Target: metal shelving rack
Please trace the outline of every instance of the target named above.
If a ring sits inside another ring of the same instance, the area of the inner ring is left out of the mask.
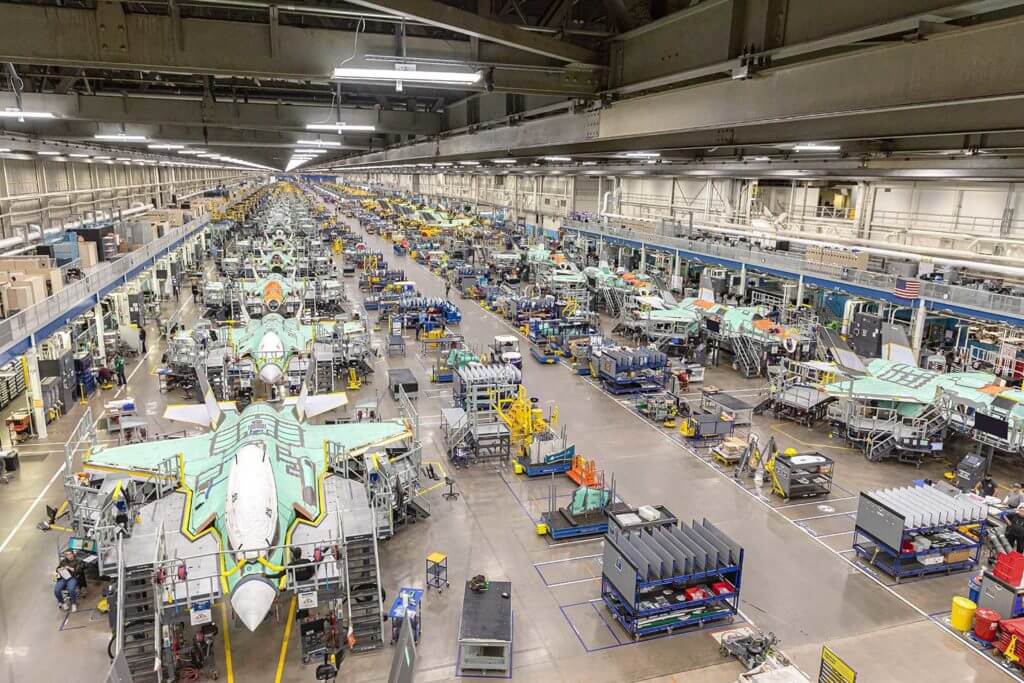
[[[732,619],[738,612],[744,552],[740,546],[705,519],[687,526],[679,523],[665,508],[656,508],[662,517],[652,522],[643,521],[634,511],[611,515],[604,548],[601,595],[605,604],[618,623],[636,639],[655,634]],[[701,597],[694,597],[693,591],[699,588]]]
[[[978,565],[987,525],[987,506],[946,493],[934,486],[913,486],[860,493],[853,546],[858,556],[896,579],[925,576],[930,574],[969,570]],[[943,540],[943,546],[907,550],[907,546],[920,537]],[[943,561],[937,562],[930,559],[940,556]]]

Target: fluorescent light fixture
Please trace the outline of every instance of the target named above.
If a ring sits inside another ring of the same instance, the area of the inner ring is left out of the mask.
[[[22,120],[25,119],[51,119],[56,118],[54,114],[50,112],[22,111],[15,108],[9,108],[0,111],[0,118],[10,118]]]
[[[452,164],[448,162],[440,162],[442,163],[437,163],[436,166],[441,167],[448,167],[452,166]]]
[[[497,164],[504,164],[513,165],[518,163],[516,159],[512,158],[497,158],[495,159],[491,159],[491,162]]]
[[[546,156],[541,159],[551,162],[570,162],[572,161],[571,157],[563,156]]]
[[[186,148],[184,145],[176,144],[149,144],[148,147],[149,149],[160,150],[178,150]]]
[[[53,151],[40,151],[36,154],[43,156],[58,156],[62,153],[54,151]]]
[[[93,139],[109,141],[134,142],[145,142],[148,138],[143,135],[134,135],[122,133],[116,134],[95,134]]]
[[[89,154],[74,153],[72,154],[67,155],[72,158],[89,158]]]
[[[838,145],[823,145],[815,143],[804,143],[800,144],[797,144],[793,149],[798,152],[811,151],[827,151],[829,152],[838,151],[842,148]]]
[[[0,148],[0,153],[10,153],[12,150],[9,148]]]
[[[596,166],[598,162],[594,161],[583,161],[581,165],[584,166]]]
[[[98,160],[102,160],[106,161],[111,159],[111,157],[107,156],[95,156],[94,159]]]
[[[324,147],[340,147],[342,142],[334,141],[309,140],[298,140],[296,144],[300,145]]]
[[[661,156],[659,152],[627,152],[624,156],[628,158],[657,158]]]
[[[205,152],[198,150],[181,150],[176,153],[183,155],[198,155],[205,154]]]
[[[306,130],[323,131],[333,131],[338,133],[353,132],[371,132],[375,131],[375,125],[335,123],[333,124],[306,124]]]
[[[121,157],[122,158],[117,158],[114,160],[123,162],[127,161],[131,162],[131,158]]]
[[[341,67],[334,69],[333,78],[343,80],[347,79],[364,80],[384,80],[452,84],[475,84],[482,78],[481,72],[433,71],[416,71],[416,64],[398,64],[396,69]]]
[[[465,160],[463,161],[459,161],[458,163],[459,165],[468,166],[479,166],[480,162],[479,161],[471,160]]]
[[[770,157],[766,156],[756,156],[751,159],[753,161],[758,161],[762,162],[766,161],[770,161]]]

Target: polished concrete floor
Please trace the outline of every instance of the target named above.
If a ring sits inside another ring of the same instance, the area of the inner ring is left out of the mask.
[[[779,635],[783,648],[812,679],[816,679],[822,644],[826,643],[857,670],[861,681],[1005,681],[1012,675],[946,629],[942,621],[953,595],[966,591],[966,574],[900,583],[861,567],[849,553],[857,491],[942,474],[939,462],[920,469],[869,462],[820,433],[759,416],[753,427],[765,437],[775,435],[781,447],[822,450],[837,460],[836,488],[831,497],[788,504],[733,478],[675,434],[640,417],[624,402],[561,366],[540,366],[527,356],[524,371],[526,388],[543,402],[555,400],[577,448],[615,478],[618,493],[631,504],[663,504],[682,519],[707,517],[744,545],[746,555],[741,605],[743,619]],[[381,545],[381,562],[389,595],[402,586],[423,586],[425,556],[436,550],[449,556],[451,590],[426,597],[416,681],[453,679],[463,582],[475,573],[512,582],[515,618],[514,681],[733,681],[741,670],[737,662],[720,658],[711,628],[635,643],[625,636],[599,602],[601,539],[553,545],[534,533],[534,522],[545,508],[550,485],[563,495],[573,488],[567,479],[528,481],[504,468],[480,466],[451,472],[462,495],[455,501],[443,500],[440,487],[427,493],[433,515]],[[54,425],[50,439],[21,449],[27,456],[20,476],[0,492],[0,631],[4,644],[0,681],[99,680],[106,666],[106,619],[86,610],[68,619],[54,605],[49,577],[61,537],[34,529],[44,505],[59,503],[64,441],[83,409],[78,407]],[[451,391],[446,385],[429,385],[430,359],[410,341],[407,357],[379,358],[375,380],[351,398],[353,403],[383,392],[385,367],[409,367],[420,380],[419,411],[426,457],[441,462],[439,414]],[[255,634],[230,625],[231,678],[240,681],[275,681],[288,597],[282,596],[278,622],[264,624]],[[157,345],[132,367],[131,389],[160,432],[177,428],[157,418],[168,398],[159,394],[152,371],[159,363],[161,348]],[[461,302],[464,317],[460,331],[477,346],[510,329],[503,321],[471,302]],[[341,681],[386,681],[393,650],[385,649],[346,660]],[[370,237],[396,267],[403,267],[425,295],[442,296],[444,287],[434,275],[406,258],[391,256],[390,245]],[[292,632],[279,681],[313,680],[312,669],[301,664],[296,632]],[[752,393],[760,382],[743,380],[727,368],[710,369],[706,383]],[[397,407],[385,397],[384,414],[397,414]],[[224,650],[219,658],[222,679],[228,671]],[[1020,477],[1006,470],[1004,481]]]

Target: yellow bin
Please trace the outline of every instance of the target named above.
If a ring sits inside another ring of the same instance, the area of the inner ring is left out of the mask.
[[[953,629],[962,632],[966,632],[971,629],[977,606],[973,601],[961,596],[955,596],[952,601],[952,610],[950,619],[950,623]]]

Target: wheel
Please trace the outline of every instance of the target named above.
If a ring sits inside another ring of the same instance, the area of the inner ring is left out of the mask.
[[[217,680],[219,677],[219,672],[218,670],[214,670],[210,673],[210,677],[214,680]]]

